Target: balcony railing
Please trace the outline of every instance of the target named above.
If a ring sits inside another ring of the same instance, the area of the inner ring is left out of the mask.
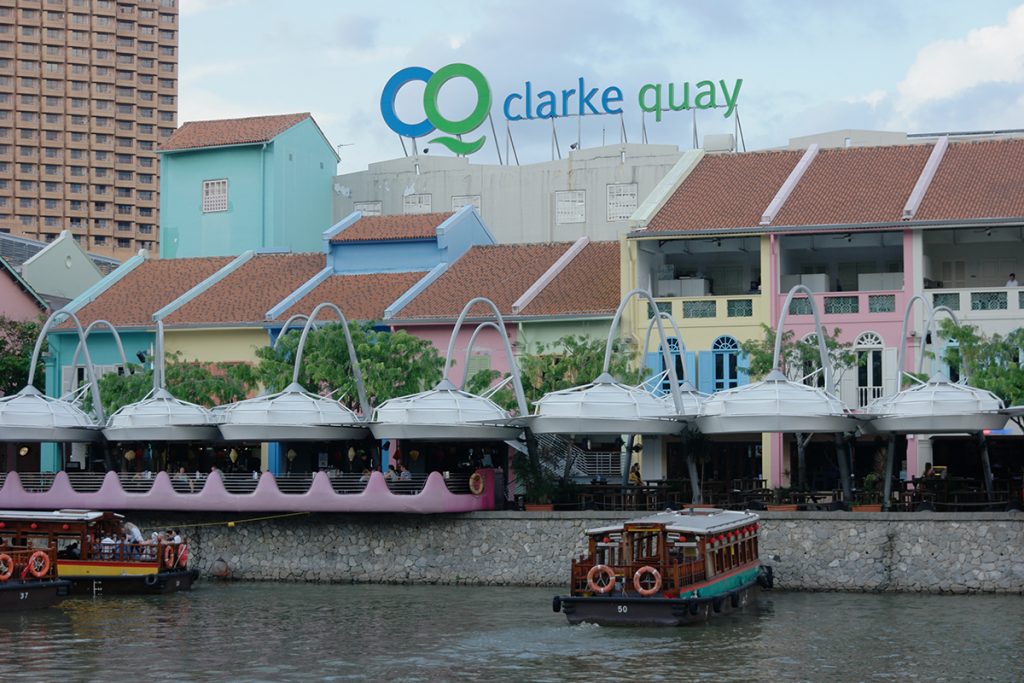
[[[875,291],[866,291],[862,292],[829,292],[815,293],[814,297],[819,310],[823,316],[879,315],[891,317],[898,316],[903,309],[905,297],[902,291],[879,292]],[[790,304],[789,315],[800,316],[812,314],[810,302],[805,295],[793,299]],[[779,307],[784,305],[787,294],[778,294]]]
[[[861,386],[857,388],[858,403],[858,407],[862,407],[866,406],[883,395],[883,387],[879,386],[871,386],[865,387]]]
[[[1024,288],[989,287],[991,288],[973,288],[928,290],[933,305],[938,306],[942,305],[961,313],[968,319],[974,314],[990,315],[1001,317],[1018,317],[1024,310]]]
[[[758,294],[720,296],[656,298],[656,304],[660,311],[671,314],[675,319],[686,320],[689,325],[716,325],[726,321],[732,325],[745,322],[757,324],[765,313],[765,296]],[[653,317],[653,310],[648,303],[648,318]]]

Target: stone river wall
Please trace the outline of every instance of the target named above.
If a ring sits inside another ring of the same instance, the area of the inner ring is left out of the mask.
[[[565,585],[570,559],[583,550],[583,529],[622,520],[623,513],[589,512],[528,513],[518,512],[482,512],[442,516],[314,514],[245,521],[254,515],[151,513],[131,515],[146,530],[178,526],[189,541],[191,561],[206,576],[225,567],[233,579],[329,582],[424,583],[507,585]],[[766,512],[762,514],[762,560],[774,567],[777,588],[802,590],[1024,593],[1024,513],[932,513]]]

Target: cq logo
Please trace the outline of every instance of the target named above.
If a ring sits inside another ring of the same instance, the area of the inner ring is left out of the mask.
[[[487,139],[484,135],[472,142],[466,142],[455,137],[475,130],[485,121],[490,111],[492,100],[491,90],[483,74],[468,64],[454,63],[433,72],[423,67],[407,67],[394,74],[385,85],[381,97],[381,110],[385,123],[395,132],[404,137],[416,138],[423,137],[436,130],[449,135],[432,138],[429,142],[442,144],[456,154],[467,155],[478,151]],[[443,85],[450,80],[459,77],[467,78],[476,89],[478,99],[475,109],[463,120],[449,120],[440,113],[438,106],[438,97]],[[395,103],[399,90],[410,81],[422,81],[426,84],[423,103],[426,119],[412,124],[400,120],[395,111]]]

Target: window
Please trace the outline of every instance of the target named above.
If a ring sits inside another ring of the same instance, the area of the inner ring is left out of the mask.
[[[739,351],[739,344],[733,337],[723,336],[717,338],[712,345],[712,353],[714,365],[714,390],[717,391],[737,387],[739,383],[738,363]]]
[[[881,337],[873,332],[865,332],[858,337],[855,343],[858,365],[858,407],[864,407],[874,400],[881,397],[883,393],[883,343]]]
[[[555,223],[559,225],[563,224],[584,223],[586,219],[585,205],[586,201],[586,194],[585,190],[555,191]]]
[[[456,195],[452,197],[451,204],[451,211],[457,211],[467,205],[471,205],[475,207],[476,211],[480,214],[481,210],[481,195]]]
[[[363,202],[354,202],[354,210],[359,211],[365,216],[377,216],[382,215],[382,201],[363,201]]]
[[[681,347],[678,338],[674,337],[668,337],[666,341],[671,358],[672,358],[677,379],[682,382],[685,375],[683,354],[681,352]],[[661,384],[661,388],[663,392],[667,393],[671,391],[671,383],[668,369],[665,365],[664,357],[659,348],[658,355],[664,375]]]
[[[127,238],[117,238],[116,242],[117,248],[126,248],[124,249],[130,248],[131,244],[131,240]]]
[[[228,179],[203,180],[202,197],[202,213],[228,211]]]
[[[607,210],[606,214],[607,222],[627,221],[638,207],[638,186],[635,182],[631,184],[607,184]]]
[[[417,214],[430,213],[432,209],[432,194],[411,194],[403,197],[403,214]]]

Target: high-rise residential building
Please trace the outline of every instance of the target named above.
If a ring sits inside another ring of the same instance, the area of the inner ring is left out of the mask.
[[[88,251],[124,258],[140,248],[156,248],[159,237],[159,163],[156,147],[176,129],[178,68],[178,0],[0,0],[0,231],[50,241],[67,228]]]

